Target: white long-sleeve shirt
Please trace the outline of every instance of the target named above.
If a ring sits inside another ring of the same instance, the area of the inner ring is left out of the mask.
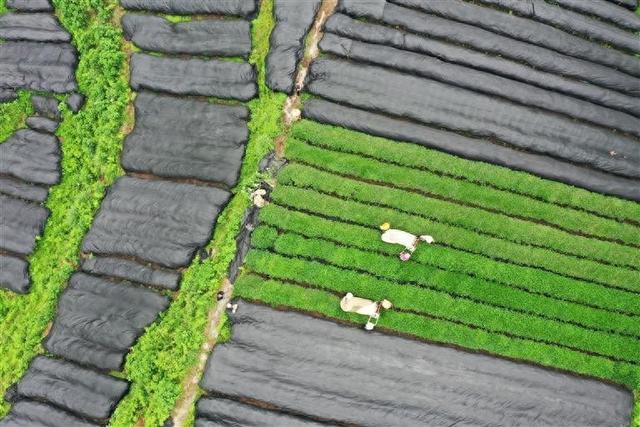
[[[413,251],[417,244],[418,237],[408,232],[396,229],[390,229],[383,232],[381,238],[384,242],[394,244],[398,244],[403,246],[407,249]]]

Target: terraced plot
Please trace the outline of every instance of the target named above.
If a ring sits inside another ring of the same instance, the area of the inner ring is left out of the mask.
[[[325,55],[312,63],[306,88],[316,98],[304,104],[304,113],[308,118],[398,140],[404,140],[443,150],[463,157],[497,164],[603,193],[639,200],[640,141],[639,112],[640,65],[636,58],[640,45],[633,31],[544,0],[527,2],[500,0],[434,2],[417,0],[339,0],[336,13],[327,20],[319,47]],[[599,10],[613,9],[628,21],[639,22],[637,16],[613,5],[599,4]]]
[[[397,332],[606,379],[636,389],[640,383],[640,273],[638,261],[640,240],[640,205],[583,191],[521,173],[463,160],[415,146],[304,121],[294,127],[285,155],[290,162],[280,173],[269,205],[260,212],[260,225],[254,232],[245,271],[236,284],[236,294],[247,299],[314,312],[333,318],[354,321],[339,310],[339,299],[347,292],[376,300],[388,298],[395,308],[381,318],[381,327]],[[437,243],[419,247],[410,262],[404,263],[398,259],[399,248],[381,242],[378,227],[383,221],[416,234],[431,234]],[[581,224],[591,224],[588,231]]]

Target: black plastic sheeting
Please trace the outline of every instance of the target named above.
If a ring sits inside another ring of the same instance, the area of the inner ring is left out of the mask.
[[[37,95],[32,95],[31,100],[32,104],[36,113],[42,116],[50,118],[59,121],[61,118],[61,113],[59,109],[59,101],[53,97]]]
[[[265,402],[287,411],[324,419],[369,426],[460,425],[594,426],[600,427],[628,425],[633,402],[629,392],[604,383],[484,355],[423,343],[346,326],[292,312],[281,312],[266,307],[240,302],[238,313],[230,314],[233,325],[232,341],[217,346],[209,361],[201,384],[204,389],[230,396],[240,396]]]
[[[13,405],[10,413],[0,421],[0,427],[95,427],[99,425],[81,419],[72,415],[67,412],[43,403],[22,400]]]
[[[512,10],[514,15],[493,9],[466,3],[462,0],[452,0],[445,2],[433,2],[421,0],[388,0],[392,3],[421,10],[426,12],[478,26],[516,39],[550,48],[573,56],[588,57],[584,58],[593,61],[592,50],[597,47],[587,48],[589,42],[572,35],[580,34],[588,38],[607,42],[616,47],[632,51],[638,48],[638,43],[632,34],[610,25],[558,7],[534,0],[530,0],[526,2],[506,0],[483,0],[484,3],[506,7],[507,11]]]
[[[640,16],[624,8],[605,0],[592,0],[588,1],[580,0],[554,0],[555,3],[563,7],[580,12],[586,15],[591,15],[630,31],[640,31]]]
[[[130,177],[122,177],[117,180],[109,190],[82,245],[83,251],[98,254],[132,256],[151,263],[156,263],[169,268],[179,268],[188,264],[198,248],[204,246],[210,239],[213,225],[219,212],[230,197],[230,193],[217,188],[165,181],[151,181]]]
[[[333,424],[321,423],[284,413],[261,408],[229,399],[219,398],[203,398],[198,401],[196,409],[197,413],[195,423],[195,427],[307,427],[314,427],[329,426]]]
[[[103,370],[121,370],[125,356],[135,341],[169,304],[168,298],[148,289],[113,280],[108,280],[82,273],[76,273],[71,278],[68,286],[60,298],[54,324],[44,344],[47,351],[66,359]]]
[[[105,425],[110,415],[113,411],[117,402],[121,399],[128,388],[127,382],[86,369],[71,363],[42,356],[38,356],[32,360],[26,373],[17,385],[15,399],[28,399],[43,402],[68,411],[78,416],[92,420]]]
[[[67,103],[70,109],[75,113],[76,113],[81,109],[84,104],[85,100],[85,98],[82,94],[78,93],[74,93],[70,95],[69,95],[67,99]]]
[[[236,238],[236,253],[234,258],[229,267],[228,278],[231,283],[234,283],[238,276],[243,262],[251,247],[251,234],[259,222],[259,208],[253,205],[245,211],[245,216],[243,220],[241,229],[239,234]],[[269,191],[268,185],[263,185],[262,187]]]
[[[0,102],[9,102],[14,100],[17,99],[17,93],[12,89],[0,88]]]
[[[0,174],[10,175],[28,182],[49,185],[57,183],[60,178],[59,164],[60,160],[60,150],[58,141],[55,136],[38,132],[28,129],[20,129],[0,145]]]
[[[366,43],[326,33],[320,44],[322,51],[362,62],[368,62],[462,87],[486,94],[499,96],[524,105],[529,105],[564,114],[572,118],[577,118],[614,129],[640,136],[640,120],[633,116],[560,94],[554,93],[534,86],[459,65],[446,63],[436,58],[381,45]]]
[[[93,256],[82,260],[82,271],[96,275],[105,276],[137,282],[146,285],[164,289],[177,290],[180,278],[180,274],[174,271],[159,268],[148,265],[142,264],[132,260],[113,257]]]
[[[321,100],[310,100],[305,103],[303,113],[305,117],[321,122],[353,129],[368,133],[402,141],[407,141],[438,149],[473,160],[483,161],[533,173],[546,178],[556,180],[595,191],[640,201],[640,181],[623,178],[557,160],[549,157],[520,151],[483,141],[393,118]]]
[[[10,41],[3,44],[0,50],[0,88],[25,89],[48,92],[63,93],[74,91],[77,87],[75,80],[75,66],[77,61],[75,49],[69,44],[27,42],[14,42]]]
[[[573,34],[579,34],[584,37],[606,43],[614,47],[632,52],[640,52],[640,41],[635,35],[616,28],[606,23],[583,16],[575,12],[563,9],[548,3],[543,0],[531,0],[524,2],[517,0],[479,0],[483,3],[504,8],[511,12],[561,29]],[[590,55],[585,59],[597,60]],[[417,0],[392,0],[404,2]],[[568,51],[570,55],[576,51]],[[579,55],[585,55],[581,51]]]
[[[13,9],[24,12],[32,12],[53,11],[53,7],[48,0],[6,0],[6,8]]]
[[[238,105],[221,105],[199,100],[183,99],[146,92],[140,92],[135,101],[136,124],[134,130],[126,137],[122,158],[122,165],[128,171],[145,172],[164,177],[194,178],[214,182],[219,182],[231,187],[237,182],[248,136],[247,120],[249,113],[246,107]]]
[[[136,91],[146,89],[180,95],[193,95],[235,99],[246,101],[252,98],[257,94],[256,75],[252,66],[244,61],[240,63],[220,60],[185,59],[161,57],[137,53],[132,56],[130,85]]]
[[[27,292],[30,284],[29,274],[27,270],[28,266],[26,261],[20,258],[9,255],[0,254],[0,288],[8,289],[14,292],[21,293]]]
[[[48,196],[48,186],[55,184],[60,180],[60,152],[58,139],[53,135],[41,132],[53,132],[57,128],[58,122],[45,117],[35,116],[27,119],[27,125],[33,129],[19,129],[0,145],[0,252],[7,252],[0,255],[0,288],[8,289],[19,293],[26,293],[30,285],[30,281],[26,256],[30,255],[35,248],[37,236],[42,232],[49,213],[41,204]],[[38,101],[42,101],[35,110],[53,107],[48,98],[34,97]]]
[[[425,36],[439,38],[484,52],[490,53],[526,63],[541,70],[585,80],[612,89],[639,95],[640,62],[634,57],[569,35],[559,30],[553,39],[565,43],[574,40],[576,45],[559,53],[547,48],[511,38],[478,27],[479,23],[467,24],[419,12],[380,0],[363,2],[358,0],[343,0],[340,4],[340,10],[355,17],[367,17],[379,20],[390,26],[397,26]],[[480,21],[477,15],[482,12],[489,13],[490,9],[485,8],[473,11],[472,19]],[[502,12],[490,11],[510,20],[504,26],[512,29],[517,26],[506,25],[513,17]],[[541,36],[530,31],[526,34],[533,40]],[[433,2],[429,4],[449,4],[449,2]],[[589,54],[578,55],[583,51]],[[549,26],[550,31],[555,30]]]
[[[159,17],[141,14],[126,14],[122,19],[122,24],[126,40],[132,40],[136,46],[143,49],[172,54],[186,54],[216,56],[247,56],[251,49],[250,23],[244,20],[201,20],[179,23],[171,23],[163,18]]]
[[[629,9],[633,11],[635,11],[638,6],[638,0],[607,0],[607,1],[620,5]]]
[[[71,37],[60,25],[54,15],[43,13],[12,13],[11,12],[0,15],[0,38],[7,40],[22,40],[35,41],[66,42],[70,41]]]
[[[127,9],[155,11],[172,14],[208,14],[231,15],[249,17],[256,11],[257,7],[256,0],[121,0],[121,5]]]
[[[636,98],[589,83],[538,70],[511,60],[496,56],[492,56],[460,46],[404,32],[396,29],[359,21],[342,14],[334,14],[328,20],[325,26],[327,31],[350,38],[366,42],[387,45],[401,49],[429,55],[448,62],[466,66],[473,69],[481,70],[540,87],[587,100],[600,105],[627,112],[640,118],[640,104]]]
[[[26,124],[31,130],[47,133],[53,133],[58,129],[59,122],[50,119],[45,117],[30,117],[26,119]]]
[[[30,201],[40,203],[46,200],[48,194],[48,190],[47,188],[27,183],[18,179],[6,176],[0,176],[0,193]]]
[[[267,73],[267,85],[273,90],[292,93],[297,65],[303,56],[304,40],[312,24],[322,0],[293,1],[289,0],[276,0],[274,13],[276,24],[270,37],[270,48],[266,63]]]
[[[640,142],[587,124],[580,123],[539,110],[519,105],[438,82],[377,67],[334,60],[320,60],[311,65],[309,92],[331,100],[380,113],[384,113],[484,138],[493,138],[516,147],[554,156],[572,162],[628,177],[640,177]]]
[[[48,211],[42,206],[29,202],[5,196],[0,194],[0,249],[23,255],[27,255],[31,253],[35,247],[36,236],[41,233],[45,222],[48,217]]]

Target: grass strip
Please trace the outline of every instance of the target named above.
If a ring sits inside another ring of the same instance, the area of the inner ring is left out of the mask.
[[[18,129],[25,127],[26,118],[33,113],[33,107],[31,103],[31,93],[22,90],[18,92],[18,99],[4,103],[0,103],[0,144],[8,138]]]
[[[366,203],[398,210],[405,213],[418,215],[424,218],[463,228],[515,243],[532,245],[553,250],[563,254],[568,254],[621,266],[640,266],[640,249],[570,234],[547,226],[485,211],[480,209],[464,206],[391,187],[371,184],[339,176],[308,166],[294,163],[286,167],[278,176],[279,183],[318,191]]]
[[[468,182],[486,185],[512,193],[514,198],[519,199],[527,210],[519,213],[530,215],[538,211],[552,210],[554,206],[545,206],[549,203],[557,205],[556,212],[558,207],[568,207],[598,215],[602,215],[622,221],[629,220],[640,222],[640,204],[630,201],[603,195],[549,180],[543,179],[530,174],[482,162],[463,159],[459,157],[410,143],[403,143],[329,125],[320,124],[309,120],[302,120],[293,127],[292,137],[317,145],[348,153],[363,154],[382,161],[430,171],[462,179]],[[578,212],[567,212],[562,215],[577,215],[584,220],[574,223],[579,227],[584,224],[592,224],[594,219],[584,222],[589,216],[580,216]],[[506,198],[505,203],[511,198],[502,192],[491,192],[487,191],[487,195],[494,194],[500,199]],[[555,218],[566,222],[570,218]],[[603,225],[594,223],[594,229]],[[551,215],[547,218],[553,221],[555,216]],[[517,198],[516,195],[527,196]]]
[[[287,247],[275,247],[282,237],[275,229],[268,227],[259,227],[256,231],[256,240],[254,244],[256,248],[269,249],[288,256],[289,270],[279,255],[272,254],[274,259],[270,265],[264,252],[249,255],[247,262],[251,269],[283,279],[305,281],[309,283],[325,283],[329,286],[344,281],[375,293],[375,298],[380,297],[379,290],[393,284],[404,284],[407,292],[422,292],[415,287],[428,289],[480,304],[507,310],[525,315],[535,315],[545,318],[609,333],[619,333],[640,340],[640,318],[627,316],[565,302],[529,293],[451,272],[441,271],[434,268],[418,264],[408,267],[386,256],[344,247],[327,241],[319,241],[322,251],[309,256],[309,248]],[[282,235],[292,235],[294,242],[301,245],[306,239],[298,234],[288,233]],[[295,259],[297,256],[319,260],[316,262]],[[336,259],[337,253],[330,253],[335,249],[346,257]],[[308,267],[308,274],[303,270],[303,266]],[[266,266],[275,266],[274,268],[265,270]],[[257,257],[260,261],[259,265],[254,262]]]
[[[608,359],[577,352],[551,345],[508,337],[438,319],[432,319],[408,313],[396,312],[392,310],[381,315],[378,328],[410,335],[424,340],[460,346],[473,350],[492,353],[509,358],[527,361],[546,366],[608,380],[634,388],[640,383],[640,370],[637,366],[613,361]],[[245,273],[235,284],[235,295],[251,301],[260,301],[277,308],[292,308],[322,315],[327,317],[362,325],[366,319],[362,316],[356,316],[342,312],[339,307],[340,298],[335,295],[322,291],[264,279]]]
[[[324,262],[347,269],[351,268],[358,272],[365,271],[383,279],[399,282],[400,286],[384,287],[380,284],[379,290],[384,290],[387,298],[394,302],[399,301],[398,308],[410,309],[455,321],[469,323],[476,327],[485,328],[530,339],[539,340],[560,345],[566,345],[581,351],[597,353],[599,355],[634,363],[640,363],[640,340],[577,327],[573,325],[526,315],[507,310],[460,299],[456,300],[447,295],[429,290],[401,285],[405,283],[402,267],[395,267],[387,258],[340,246],[324,241],[305,238],[298,235],[285,233],[276,237],[272,247],[279,254]],[[347,293],[350,286],[359,286],[347,283],[344,288],[338,286],[338,282],[329,285],[332,290]],[[255,235],[256,245],[265,244],[264,239],[259,235]],[[417,269],[412,272],[413,279],[423,277]],[[268,270],[262,272],[269,274]]]
[[[514,244],[499,239],[482,236],[466,230],[437,223],[412,215],[403,214],[393,209],[378,207],[294,187],[279,185],[272,194],[272,200],[282,205],[326,215],[340,220],[374,228],[385,222],[389,222],[396,228],[405,230],[417,235],[431,233],[440,244],[492,258],[501,261],[524,266],[534,267],[575,278],[630,290],[636,292],[640,291],[640,272],[617,268],[582,259],[564,256],[548,250]]]
[[[640,314],[640,295],[584,282],[536,269],[508,264],[471,254],[436,245],[431,245],[427,248],[419,247],[410,261],[426,266],[436,267],[432,277],[447,271],[462,274],[460,281],[466,276],[478,279],[483,279],[493,284],[517,289],[527,292],[614,312],[619,311],[633,315],[636,320]],[[292,211],[271,203],[260,211],[260,222],[282,229],[289,230],[305,236],[330,240],[343,245],[392,256],[393,261],[397,262],[398,247],[381,242],[379,230],[335,221],[301,212]]]
[[[32,286],[28,295],[20,296],[0,290],[0,346],[3,350],[0,366],[0,395],[23,375],[31,359],[42,350],[41,341],[44,333],[55,312],[57,299],[72,272],[77,268],[81,240],[89,227],[106,189],[122,172],[118,162],[123,135],[121,131],[130,97],[127,80],[125,54],[123,50],[121,30],[111,23],[111,12],[117,2],[113,0],[98,2],[87,0],[53,0],[62,25],[72,34],[72,41],[79,53],[79,62],[76,74],[79,89],[86,97],[86,104],[77,114],[73,114],[63,105],[63,121],[57,131],[62,151],[62,181],[51,188],[46,205],[51,212],[43,234],[38,240],[36,248],[30,259]],[[9,405],[4,400],[0,408],[0,417],[8,411]]]
[[[145,426],[161,426],[166,421],[182,393],[185,377],[197,362],[197,356],[205,339],[204,334],[208,313],[216,304],[215,296],[236,252],[236,237],[239,232],[243,215],[250,202],[248,195],[259,181],[258,164],[267,152],[273,149],[273,139],[282,133],[281,109],[287,96],[273,92],[265,86],[265,64],[270,34],[274,26],[272,0],[262,0],[259,14],[252,24],[253,49],[249,60],[258,70],[259,97],[247,102],[252,115],[249,124],[250,135],[239,182],[233,190],[234,196],[217,221],[212,241],[207,246],[207,250],[212,256],[206,259],[195,259],[185,272],[181,284],[179,293],[167,311],[161,314],[160,320],[152,325],[136,344],[127,359],[124,371],[127,379],[132,382],[132,389],[115,410],[110,426],[129,426],[143,422]]]
[[[535,200],[495,189],[491,187],[402,166],[343,152],[331,150],[304,143],[294,139],[289,140],[287,155],[289,159],[312,165],[331,172],[358,177],[362,179],[425,193],[451,200],[456,202],[498,212],[530,221],[543,223],[576,234],[582,234],[637,245],[640,240],[638,226]],[[585,224],[589,224],[589,229],[585,230]]]

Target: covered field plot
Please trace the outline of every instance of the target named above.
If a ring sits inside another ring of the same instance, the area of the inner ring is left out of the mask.
[[[364,323],[364,318],[341,312],[339,300],[348,291],[365,298],[390,300],[395,306],[381,317],[379,327],[386,330],[602,378],[637,389],[640,382],[640,204],[600,195],[495,166],[464,160],[414,145],[394,142],[303,120],[294,127],[285,152],[289,164],[280,171],[270,204],[261,210],[259,227],[253,233],[252,246],[241,277],[237,280],[235,296],[312,312],[335,319]],[[436,238],[433,245],[421,244],[406,264],[397,257],[402,247],[381,242],[379,225],[386,222],[417,235],[428,234]]]

